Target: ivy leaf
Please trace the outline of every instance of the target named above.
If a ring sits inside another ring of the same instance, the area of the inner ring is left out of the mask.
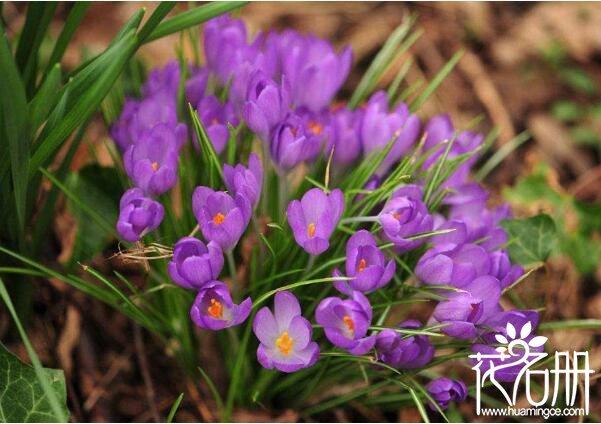
[[[54,414],[50,403],[37,377],[34,368],[25,364],[12,354],[0,343],[0,422],[60,422],[60,418]],[[62,409],[64,410],[64,416],[69,416],[66,404],[66,390],[64,374],[62,370],[43,368],[46,373]]]
[[[550,254],[556,243],[556,229],[554,221],[547,214],[541,214],[524,219],[508,219],[501,222],[501,226],[508,232],[509,240],[507,247],[511,260],[517,263],[524,265],[545,261]]]

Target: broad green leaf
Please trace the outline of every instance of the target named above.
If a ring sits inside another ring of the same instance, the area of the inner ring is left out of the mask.
[[[509,239],[507,248],[513,262],[525,265],[545,261],[552,251],[556,243],[556,229],[555,224],[551,217],[545,214],[540,214],[535,216],[523,219],[508,219],[501,222],[501,226],[507,231]]]
[[[35,370],[30,366],[25,364],[7,350],[4,346],[0,343],[0,422],[61,422],[62,417],[57,416],[51,408],[49,400],[37,378]],[[66,405],[66,390],[64,372],[60,370],[44,368],[43,371],[50,382],[51,387],[60,403],[64,416],[68,416],[68,411]]]

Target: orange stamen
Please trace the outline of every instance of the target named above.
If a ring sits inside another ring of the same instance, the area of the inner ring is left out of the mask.
[[[310,121],[307,125],[310,131],[317,135],[321,134],[323,127],[321,124],[316,122]]]
[[[214,318],[221,319],[223,316],[223,308],[222,304],[218,301],[214,299],[211,299],[210,302],[211,304],[207,309],[208,314]]]
[[[308,236],[309,238],[313,238],[313,237],[315,233],[316,228],[316,224],[314,223],[310,223],[308,226],[307,230]]]
[[[218,225],[221,225],[224,221],[225,217],[222,213],[218,212],[212,219],[212,222]]]
[[[355,327],[355,326],[354,322],[350,316],[346,315],[343,318],[343,320],[349,331],[354,331]]]
[[[287,331],[284,331],[280,337],[276,339],[276,345],[277,347],[283,355],[288,355],[291,351],[293,347],[294,343],[294,339],[290,337]]]
[[[366,268],[367,264],[366,260],[365,259],[361,259],[357,267],[357,272],[361,272]]]
[[[397,213],[393,214],[393,217],[398,220],[399,218],[400,220],[401,215],[400,213]]]
[[[151,165],[152,169],[156,172],[158,170],[159,166],[157,162],[153,162]]]

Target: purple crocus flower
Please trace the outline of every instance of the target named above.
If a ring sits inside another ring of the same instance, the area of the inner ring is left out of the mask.
[[[444,377],[443,377],[430,381],[426,387],[427,390],[431,396],[437,403],[441,410],[445,410],[451,401],[462,402],[467,398],[468,390],[464,382],[460,380],[454,380]],[[437,408],[429,401],[429,406],[432,411],[437,411]]]
[[[205,245],[203,242],[193,237],[184,237],[178,241],[174,247],[173,254],[173,258],[168,265],[168,270],[171,277],[178,285],[188,289],[202,289],[206,283],[216,280],[222,270],[224,261],[222,251],[218,244],[212,241]]]
[[[158,124],[140,138],[137,143],[130,146],[124,156],[124,164],[126,172],[135,185],[151,195],[160,195],[172,188],[177,183],[177,170],[179,147],[176,136],[169,126],[165,124]]]
[[[372,292],[388,284],[392,278],[396,269],[396,265],[393,259],[386,262],[386,258],[382,252],[378,247],[374,237],[368,230],[360,230],[350,237],[346,245],[346,275],[354,279],[334,282],[334,287],[341,292],[350,296],[354,290],[366,293]],[[333,273],[333,276],[343,276],[336,268]]]
[[[212,143],[215,150],[218,154],[223,151],[230,137],[230,131],[228,127],[228,123],[235,127],[239,126],[239,120],[235,113],[232,105],[228,102],[222,104],[215,96],[211,95],[202,98],[198,104],[197,110],[200,118],[206,130],[208,137]]]
[[[492,251],[489,255],[491,262],[490,274],[499,280],[503,289],[510,286],[512,284],[524,274],[524,270],[522,266],[518,265],[512,265],[509,258],[507,251],[503,250]]]
[[[237,194],[233,197],[225,192],[219,191],[215,191],[208,187],[200,186],[195,189],[192,198],[193,212],[198,222],[201,231],[205,239],[216,242],[225,251],[231,250],[237,243],[249,222],[252,210],[248,200],[243,194]]]
[[[385,92],[380,91],[372,95],[366,106],[361,126],[361,137],[364,155],[367,155],[373,151],[382,151],[394,137],[399,136],[383,161],[378,172],[383,174],[408,151],[417,139],[420,129],[420,122],[418,117],[410,112],[406,104],[401,103],[392,111],[388,112],[388,100]]]
[[[513,310],[500,313],[487,324],[493,331],[481,336],[485,343],[474,344],[471,349],[475,354],[480,353],[484,355],[499,355],[497,335],[502,335],[509,341],[519,334],[519,338],[529,344],[536,336],[534,330],[538,327],[539,321],[539,316],[538,312],[531,310]],[[526,350],[515,349],[512,355],[504,359],[498,358],[483,358],[481,362],[480,369],[483,374],[487,372],[491,367],[495,366],[495,371],[494,376],[497,381],[504,382],[513,382],[524,367],[523,356],[514,354],[523,351],[525,355]],[[544,349],[544,343],[536,346],[529,346],[530,351],[541,353]],[[508,335],[506,329],[509,322],[517,332],[512,336]],[[477,358],[474,358],[470,360],[474,366],[479,362]],[[509,356],[509,350],[504,351]],[[524,337],[521,336],[524,330]],[[526,327],[530,331],[525,331]]]
[[[348,350],[351,354],[358,355],[363,355],[372,349],[376,340],[375,335],[367,336],[372,317],[372,309],[368,299],[361,293],[356,291],[351,294],[352,298],[345,300],[335,297],[329,297],[322,300],[316,310],[315,316],[317,323],[323,327],[326,336],[331,343],[336,346]]]
[[[427,251],[419,260],[415,268],[415,273],[420,280],[426,284],[439,285],[449,285],[454,287],[463,288],[477,277],[487,275],[491,270],[490,256],[481,246],[473,244],[465,244],[461,245],[443,245],[438,247],[434,247]]]
[[[341,108],[332,111],[330,119],[331,130],[330,137],[327,141],[326,153],[329,154],[332,148],[334,149],[333,162],[339,165],[348,165],[353,162],[359,157],[361,150],[360,125],[364,111],[361,108],[354,111],[342,106]]]
[[[425,238],[413,240],[407,240],[408,237],[431,231],[433,227],[433,220],[422,200],[422,195],[421,188],[415,185],[406,185],[397,190],[383,208],[379,215],[379,220],[382,226],[384,235],[386,239],[392,241],[395,245],[395,249],[400,253],[413,249],[425,242]]]
[[[185,95],[186,99],[190,104],[194,105],[198,105],[201,100],[205,95],[208,82],[209,73],[208,68],[204,67],[193,68],[191,77],[186,81],[185,86]]]
[[[286,31],[280,34],[271,34],[267,37],[266,50],[271,51],[276,58],[276,66],[290,83],[293,102],[297,107],[305,107],[314,112],[318,112],[328,106],[348,76],[352,62],[352,52],[350,47],[345,48],[339,56],[328,41],[320,39],[312,35],[302,35],[294,31]]]
[[[300,200],[294,200],[289,203],[287,210],[288,221],[292,229],[295,240],[302,248],[310,254],[316,256],[328,249],[329,245],[329,238],[335,229],[342,214],[344,206],[344,195],[340,189],[334,189],[330,194],[326,194],[322,189],[314,188],[306,192]]]
[[[263,168],[259,159],[254,153],[250,153],[248,169],[241,164],[238,164],[234,167],[228,164],[224,164],[223,171],[223,175],[226,186],[230,193],[234,195],[240,194],[247,198],[253,208],[255,208],[260,198],[263,181]]]
[[[251,75],[246,96],[246,102],[244,108],[244,118],[249,128],[259,135],[264,142],[269,142],[269,136],[272,129],[287,116],[290,110],[290,100],[289,89],[285,81],[279,86],[260,69]]]
[[[164,207],[158,202],[145,196],[143,191],[139,188],[131,188],[124,193],[120,201],[120,212],[117,224],[117,230],[121,237],[126,240],[132,242],[137,241],[146,234],[159,226],[164,216]]]
[[[310,322],[301,315],[300,305],[297,299],[291,292],[282,291],[275,294],[274,307],[274,313],[267,307],[263,307],[257,312],[253,324],[253,331],[260,342],[257,352],[258,361],[265,368],[270,369],[274,368],[287,373],[310,367],[317,361],[319,354],[319,348],[316,342],[312,341],[312,328]]]
[[[149,74],[142,88],[142,97],[149,97],[158,95],[170,98],[175,102],[179,88],[180,74],[180,64],[176,61],[171,61],[164,66],[165,67],[153,69]]]
[[[420,368],[426,365],[432,360],[435,350],[427,336],[421,335],[410,336],[408,337],[392,329],[384,329],[377,334],[376,345],[377,356],[379,360],[393,367],[401,369],[409,369]],[[408,320],[399,324],[397,328],[404,329],[419,329],[423,325],[417,320]]]
[[[499,281],[495,278],[490,276],[483,276],[475,279],[470,283],[464,286],[461,292],[454,292],[448,295],[448,300],[439,302],[432,313],[431,324],[440,323],[444,324],[442,332],[452,337],[468,340],[473,339],[478,333],[477,326],[486,323],[500,312],[499,300],[501,295],[501,289]]]
[[[314,125],[307,121],[297,114],[290,114],[273,129],[271,135],[270,152],[272,158],[279,168],[283,170],[289,170],[304,161],[308,161],[314,159],[319,153],[323,143],[323,139],[321,135],[323,128],[321,124],[315,123]]]
[[[247,40],[247,32],[245,24],[241,19],[233,19],[227,15],[222,15],[206,22],[204,29],[204,49],[208,68],[216,75],[221,83],[225,85],[235,72],[237,67],[251,54]]]
[[[190,315],[193,322],[200,328],[212,330],[219,330],[237,325],[245,321],[251,312],[252,304],[251,298],[248,297],[238,305],[233,303],[228,286],[222,282],[218,281],[211,281],[204,285],[196,297],[190,311]]]

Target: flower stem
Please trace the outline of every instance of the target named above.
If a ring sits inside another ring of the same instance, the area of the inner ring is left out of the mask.
[[[341,219],[340,222],[342,224],[354,223],[361,222],[378,222],[380,217],[376,216],[367,216],[365,217],[349,217]]]
[[[235,290],[239,289],[239,284],[237,276],[235,263],[232,250],[228,250],[226,253],[227,263],[228,261],[228,266],[233,285],[233,289]]]

